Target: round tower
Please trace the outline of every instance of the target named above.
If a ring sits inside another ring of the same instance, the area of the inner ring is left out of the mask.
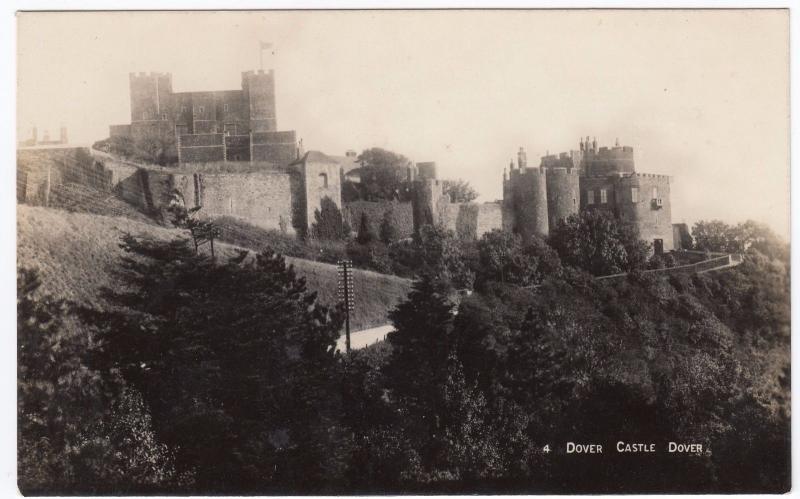
[[[435,179],[425,178],[421,178],[414,182],[412,194],[412,210],[414,233],[418,233],[420,229],[423,225],[438,225],[441,221],[440,216],[442,205],[449,204],[449,197],[444,191],[444,182]]]
[[[579,212],[579,172],[577,168],[551,168],[547,170],[546,180],[547,192],[547,207],[549,228],[555,228],[560,223],[571,215]]]
[[[545,238],[548,234],[549,230],[547,196],[547,184],[545,170],[538,168],[527,168],[512,176],[513,206],[515,225],[515,229],[521,236],[524,241],[529,241],[534,234]]]

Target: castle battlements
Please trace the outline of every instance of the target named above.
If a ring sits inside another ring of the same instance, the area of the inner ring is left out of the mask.
[[[129,79],[138,78],[171,78],[172,74],[168,72],[163,73],[159,72],[139,72],[138,74],[135,72],[129,72]]]
[[[555,175],[559,176],[572,175],[578,176],[579,172],[578,168],[566,167],[551,167],[546,170],[548,175]]]
[[[511,170],[512,175],[525,176],[537,176],[544,177],[547,172],[543,169],[539,167],[527,167],[523,168],[519,168]]]
[[[634,172],[632,176],[648,178],[665,179],[671,179],[672,177],[673,176],[660,174],[646,173]]]
[[[177,157],[178,164],[229,161],[264,162],[287,165],[300,155],[295,131],[277,131],[274,70],[259,70],[242,71],[241,89],[186,92],[172,92],[172,73],[129,73],[130,85],[131,120],[129,125],[114,125],[110,127],[110,136],[125,136],[137,143],[157,135],[166,142],[176,144],[170,156]]]
[[[564,219],[585,209],[607,209],[616,216],[636,224],[643,239],[652,241],[654,248],[669,250],[674,248],[670,215],[669,175],[635,172],[633,147],[619,145],[598,147],[597,140],[588,136],[579,140],[579,149],[542,156],[539,168],[528,167],[524,148],[519,148],[517,166],[511,161],[510,172],[504,169],[503,182],[504,227],[510,227],[526,239],[534,235],[545,236]]]
[[[269,69],[265,71],[264,69],[260,69],[256,70],[251,70],[243,71],[241,76],[266,75],[274,75],[274,69]]]

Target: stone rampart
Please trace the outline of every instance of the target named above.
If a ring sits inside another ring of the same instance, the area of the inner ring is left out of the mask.
[[[54,186],[69,183],[74,183],[88,186],[103,191],[111,191],[114,174],[95,161],[86,147],[55,147],[53,148],[41,148],[21,149],[17,150],[17,201],[29,204],[47,204],[50,189]]]
[[[413,233],[413,210],[411,202],[383,202],[355,201],[354,202],[344,203],[343,215],[353,231],[358,231],[362,214],[365,213],[371,230],[376,236],[380,236],[380,227],[387,213],[391,224],[395,230],[396,238],[401,239],[411,237]]]

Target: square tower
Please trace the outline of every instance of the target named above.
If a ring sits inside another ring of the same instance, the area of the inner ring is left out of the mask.
[[[242,82],[243,98],[249,111],[250,132],[272,132],[277,130],[274,70],[264,71],[259,69],[258,72],[250,71],[242,73]]]

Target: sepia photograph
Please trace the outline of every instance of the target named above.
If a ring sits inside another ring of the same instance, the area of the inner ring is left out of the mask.
[[[16,111],[16,487],[23,496],[407,495],[788,493],[791,489],[790,9],[450,9],[79,11],[16,11]]]

